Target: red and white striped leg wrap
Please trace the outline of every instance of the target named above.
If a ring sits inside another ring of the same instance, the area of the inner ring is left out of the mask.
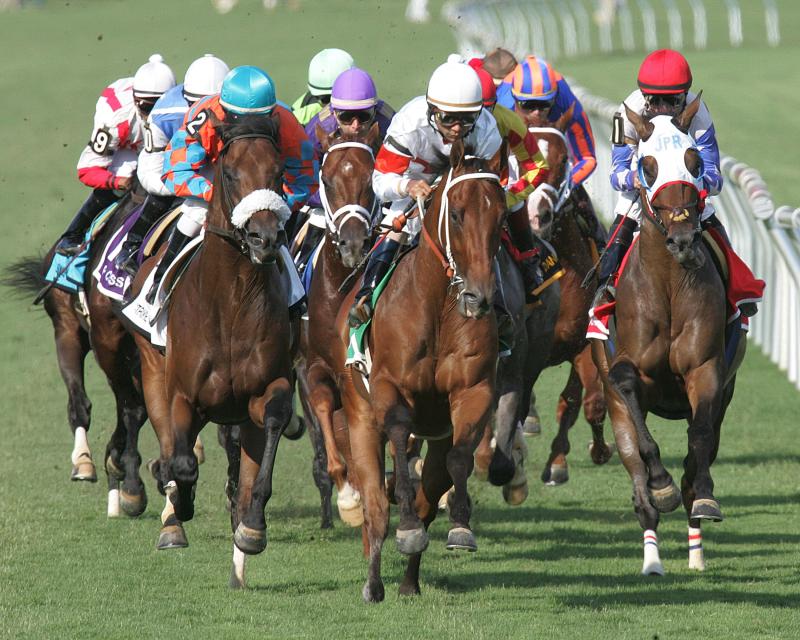
[[[701,529],[688,526],[688,533],[689,557],[689,568],[694,570],[703,571],[705,568],[704,555],[703,551]]]
[[[664,570],[659,555],[657,533],[653,530],[648,529],[644,531],[643,535],[644,549],[644,559],[642,571],[642,575],[664,575]]]

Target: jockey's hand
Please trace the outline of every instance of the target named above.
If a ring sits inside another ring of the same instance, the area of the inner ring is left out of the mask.
[[[407,190],[407,194],[415,200],[420,197],[425,198],[431,193],[431,187],[425,180],[412,180],[408,183]]]
[[[638,176],[638,174],[634,174],[633,183],[634,189],[638,190],[642,186]]]
[[[116,180],[116,190],[121,191],[127,191],[131,188],[132,184],[132,177],[121,177]]]

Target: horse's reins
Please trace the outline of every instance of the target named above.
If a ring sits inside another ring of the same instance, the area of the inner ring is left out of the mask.
[[[206,231],[222,238],[227,241],[246,257],[249,253],[245,238],[245,232],[243,228],[234,227],[233,231],[207,223],[206,224]],[[225,154],[232,144],[237,141],[244,139],[266,139],[278,150],[278,145],[273,136],[263,133],[248,133],[235,136],[230,139],[225,143],[220,151],[219,156],[221,165]],[[223,204],[226,205],[228,210],[225,216],[229,221],[234,208],[233,200],[228,189],[224,175],[222,175],[220,180],[223,199]],[[223,169],[220,165],[220,173]]]
[[[340,149],[351,148],[357,148],[367,151],[374,163],[375,158],[373,149],[364,143],[354,142],[342,142],[331,146],[324,155],[320,168],[319,193],[325,216],[327,227],[337,241],[340,229],[350,218],[356,218],[364,224],[367,230],[370,229],[377,204],[377,198],[373,198],[372,208],[369,210],[359,204],[351,203],[346,204],[333,211],[330,205],[322,177],[322,172],[326,161],[332,152]]]

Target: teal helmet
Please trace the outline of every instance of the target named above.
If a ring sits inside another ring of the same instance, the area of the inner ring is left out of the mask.
[[[330,48],[319,52],[310,60],[308,78],[308,88],[310,93],[315,96],[330,95],[335,80],[344,71],[353,67],[354,63],[352,56],[342,49]]]
[[[269,113],[276,104],[276,98],[274,84],[269,75],[264,71],[254,66],[238,66],[231,70],[223,79],[220,95],[220,103],[225,110],[237,114],[262,114]]]

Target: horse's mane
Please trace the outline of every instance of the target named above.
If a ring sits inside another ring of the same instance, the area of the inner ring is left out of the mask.
[[[218,125],[216,129],[225,145],[236,137],[250,135],[262,135],[268,137],[277,147],[279,136],[278,120],[271,117],[259,114],[241,115],[234,115],[228,114],[229,120],[227,119]]]

